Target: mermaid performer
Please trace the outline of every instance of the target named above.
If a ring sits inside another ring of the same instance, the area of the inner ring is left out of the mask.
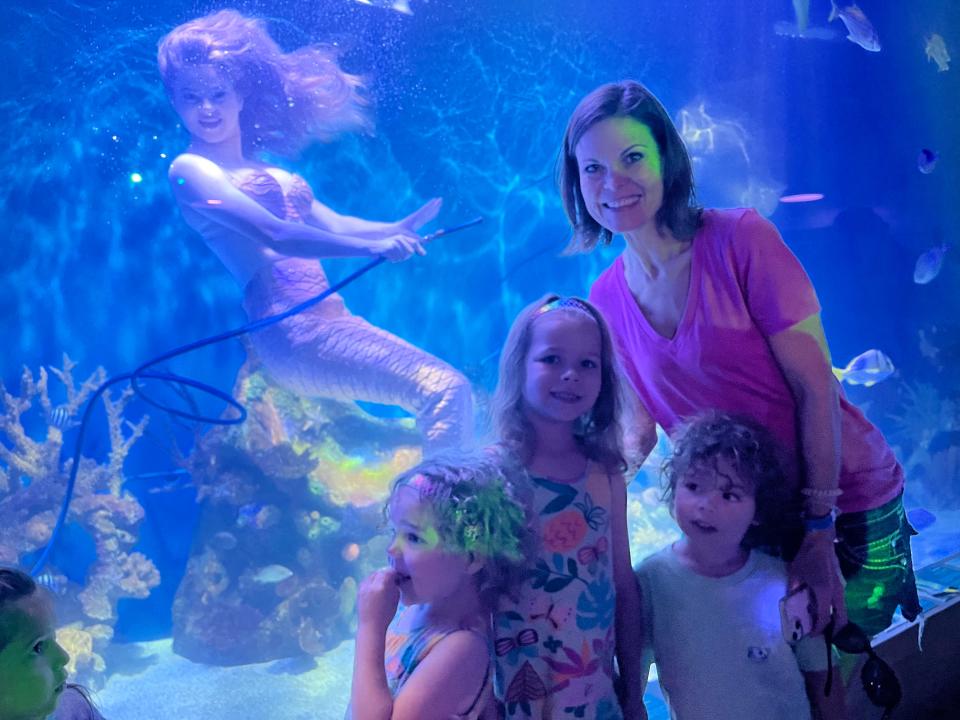
[[[395,262],[426,252],[418,229],[436,216],[442,201],[437,197],[397,223],[377,222],[340,215],[316,200],[304,178],[256,159],[264,150],[288,157],[312,141],[327,139],[344,130],[367,128],[360,79],[341,70],[332,51],[312,45],[284,54],[270,37],[263,22],[226,9],[179,25],[159,42],[158,65],[167,92],[191,137],[190,147],[172,162],[168,177],[186,222],[196,230],[244,289],[244,308],[251,321],[281,312],[327,289],[329,284],[318,258],[382,256]],[[281,385],[299,394],[396,405],[416,415],[426,454],[440,448],[466,445],[472,433],[472,394],[467,378],[441,360],[350,313],[339,295],[333,294],[318,305],[252,335],[253,347],[273,378]]]

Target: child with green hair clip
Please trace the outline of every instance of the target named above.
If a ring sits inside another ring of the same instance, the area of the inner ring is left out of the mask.
[[[533,551],[526,514],[496,455],[489,453],[435,457],[397,477],[384,510],[392,537],[387,553],[390,566],[372,573],[360,586],[358,600],[358,625],[350,711],[351,720],[409,720],[491,719],[497,716],[492,690],[491,613],[500,597],[519,585]]]

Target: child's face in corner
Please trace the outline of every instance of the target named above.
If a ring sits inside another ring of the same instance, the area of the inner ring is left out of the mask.
[[[600,330],[594,320],[580,312],[556,309],[534,319],[531,331],[531,339],[525,362],[524,402],[527,410],[545,420],[559,422],[572,422],[592,409],[601,391],[602,379],[601,361],[602,345]]]
[[[70,657],[55,640],[53,611],[50,602],[35,591],[29,596],[7,606],[0,617],[0,623],[11,631],[5,635],[11,639],[0,651],[0,720],[41,720],[51,714],[55,709],[67,677],[65,666]]]
[[[402,601],[405,605],[434,604],[455,596],[461,591],[466,583],[473,583],[469,557],[461,552],[453,552],[445,550],[436,528],[433,511],[429,504],[421,501],[417,489],[404,485],[397,489],[392,498],[389,509],[389,520],[393,538],[387,550],[391,565],[396,572]]]
[[[731,462],[722,457],[713,462],[702,463],[692,466],[684,476],[678,479],[675,495],[675,517],[690,546],[718,559],[738,557],[742,552],[740,544],[755,519],[756,508],[754,491],[751,485],[741,480]]]

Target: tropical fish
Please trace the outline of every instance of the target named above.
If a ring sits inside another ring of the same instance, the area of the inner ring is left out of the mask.
[[[295,573],[285,566],[277,564],[272,564],[259,568],[252,576],[252,581],[262,584],[273,584],[281,582],[293,576]]]
[[[939,72],[943,72],[949,69],[950,56],[946,48],[943,38],[939,34],[935,33],[925,38],[925,54],[929,61],[933,61],[937,64]]]
[[[869,387],[889,377],[895,370],[893,363],[881,350],[871,349],[853,358],[845,368],[833,368],[834,375],[841,381],[853,385],[862,385]]]
[[[50,417],[51,422],[58,427],[62,428],[68,422],[69,418],[68,412],[64,406],[60,405],[52,410]]]
[[[881,45],[876,31],[862,10],[854,3],[843,8],[838,7],[835,0],[831,0],[832,7],[828,22],[839,18],[845,26],[848,32],[847,39],[870,52],[877,52],[881,51]]]
[[[238,514],[236,522],[237,526],[241,528],[250,527],[257,530],[262,530],[276,525],[282,514],[279,508],[274,505],[264,505],[260,503],[254,502],[241,506],[238,510]]]
[[[346,562],[353,562],[360,556],[360,547],[356,542],[351,542],[344,546],[341,552],[341,555]]]
[[[257,521],[257,515],[264,507],[262,504],[253,502],[244,505],[239,508],[236,522],[238,527],[243,527],[254,526]]]
[[[235,535],[227,531],[222,531],[214,534],[209,541],[210,546],[216,549],[223,550],[232,550],[237,546],[238,541]]]
[[[931,248],[919,256],[916,263],[913,278],[915,283],[920,284],[927,284],[937,277],[941,269],[945,254],[950,246],[946,244],[942,244]]]
[[[354,0],[357,2],[366,5],[386,9],[393,10],[400,13],[408,15],[412,15],[413,13],[408,0]]]
[[[45,571],[35,578],[36,584],[44,588],[56,596],[62,596],[66,594],[67,588],[67,578],[61,575],[56,575],[48,571]]]
[[[921,531],[929,527],[935,523],[937,519],[935,515],[924,508],[916,508],[909,510],[906,514],[910,524],[916,531]]]
[[[934,151],[924,147],[920,152],[917,162],[918,168],[921,173],[928,174],[932,173],[939,158],[938,154]]]
[[[181,469],[177,470],[143,473],[132,476],[128,479],[147,479],[160,478],[166,480],[147,489],[147,492],[152,494],[165,493],[195,488],[191,475],[187,470]]]

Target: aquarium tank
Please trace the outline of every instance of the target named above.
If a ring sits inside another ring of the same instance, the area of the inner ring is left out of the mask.
[[[0,181],[3,263],[0,435],[0,563],[30,570],[56,601],[59,641],[70,654],[70,676],[90,689],[106,717],[343,718],[349,697],[358,582],[387,561],[382,505],[392,478],[420,460],[431,433],[399,395],[354,392],[377,368],[318,356],[317,364],[343,362],[341,379],[284,384],[262,355],[302,352],[244,332],[255,284],[282,283],[252,272],[248,252],[203,224],[215,211],[194,212],[169,167],[200,131],[178,112],[158,67],[158,42],[178,25],[226,8],[261,20],[282,52],[318,45],[354,80],[357,106],[369,123],[346,122],[285,153],[268,142],[250,181],[264,208],[280,193],[275,214],[312,212],[280,184],[293,181],[341,216],[393,222],[442,197],[442,208],[423,232],[467,226],[429,240],[425,255],[368,268],[365,257],[325,258],[326,279],[261,311],[279,312],[338,281],[358,332],[397,342],[378,362],[389,364],[408,352],[465,381],[478,442],[490,441],[489,408],[506,331],[520,309],[548,292],[586,297],[594,280],[624,248],[622,238],[592,253],[565,254],[570,232],[557,188],[556,166],[567,119],[581,97],[601,83],[636,78],[657,94],[677,126],[692,161],[698,201],[706,207],[752,207],[774,224],[815,285],[832,358],[847,398],[881,429],[905,471],[904,506],[915,529],[913,560],[918,569],[960,551],[960,251],[955,209],[960,168],[960,5],[949,0],[907,3],[860,0],[860,17],[832,17],[830,0],[665,0],[313,0],[188,1],[8,0],[0,33]],[[658,445],[628,486],[629,535],[634,563],[679,536],[658,487],[669,440],[661,431]],[[369,336],[340,334],[333,319],[330,343],[357,349]],[[653,683],[647,698],[652,717],[665,717]]]

